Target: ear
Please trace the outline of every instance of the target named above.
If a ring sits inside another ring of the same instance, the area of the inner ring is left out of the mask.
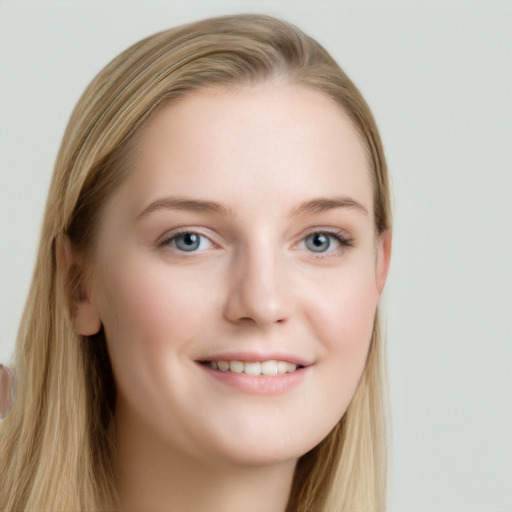
[[[382,293],[388,274],[390,264],[391,254],[392,238],[390,230],[386,230],[378,237],[377,242],[376,269],[376,284],[379,294]]]
[[[68,292],[69,305],[75,331],[79,334],[85,336],[90,336],[98,333],[101,328],[101,320],[98,312],[91,298],[90,289],[90,285],[87,281],[86,274],[73,249],[70,241],[67,236],[59,236],[56,241],[56,253],[57,271],[61,276]]]

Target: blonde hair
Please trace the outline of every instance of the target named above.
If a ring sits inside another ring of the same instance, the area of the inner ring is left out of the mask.
[[[77,335],[73,328],[73,287],[81,270],[73,266],[66,276],[59,272],[59,247],[64,236],[87,258],[94,250],[95,229],[101,218],[103,205],[122,180],[126,168],[123,164],[135,132],[158,107],[206,86],[236,87],[276,78],[288,83],[316,89],[330,96],[350,116],[367,149],[373,180],[376,233],[390,229],[391,220],[386,166],[379,135],[371,113],[361,94],[326,51],[315,41],[290,24],[266,16],[242,15],[210,19],[158,33],[133,45],[104,68],[86,89],[71,117],[59,152],[50,188],[34,275],[17,340],[16,359],[17,394],[15,407],[0,428],[0,507],[3,512],[38,511],[75,511],[114,510],[116,502],[113,480],[115,453],[111,431],[116,389],[102,332],[91,339]],[[321,444],[299,459],[287,511],[381,512],[385,507],[386,474],[385,389],[382,345],[377,314],[366,366],[355,394],[343,418]]]

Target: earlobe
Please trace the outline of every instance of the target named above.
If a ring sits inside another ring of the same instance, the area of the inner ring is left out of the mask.
[[[392,238],[390,230],[387,230],[381,234],[378,239],[376,266],[376,284],[379,294],[382,293],[388,274],[390,264],[391,254]]]
[[[65,284],[67,292],[70,311],[76,333],[85,336],[90,336],[98,333],[101,328],[101,320],[97,310],[91,299],[89,288],[83,268],[78,262],[70,241],[67,236],[60,236],[56,242],[56,254],[57,270],[61,276]]]
[[[82,336],[91,336],[97,334],[101,328],[101,321],[93,305],[88,301],[81,301],[77,306],[75,311],[74,322],[75,331]]]

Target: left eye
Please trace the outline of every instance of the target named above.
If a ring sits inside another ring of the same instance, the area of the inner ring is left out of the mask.
[[[200,234],[193,232],[182,232],[171,237],[162,243],[181,252],[195,252],[212,247],[212,242],[206,237]]]
[[[339,235],[327,232],[314,232],[307,236],[301,241],[307,250],[316,253],[327,253],[332,252],[338,249],[343,245],[348,245],[348,242],[344,238]]]

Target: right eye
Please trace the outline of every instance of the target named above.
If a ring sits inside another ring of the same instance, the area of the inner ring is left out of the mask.
[[[211,248],[213,245],[211,241],[205,236],[193,231],[185,231],[171,235],[158,244],[161,246],[166,246],[181,252],[197,252]]]

